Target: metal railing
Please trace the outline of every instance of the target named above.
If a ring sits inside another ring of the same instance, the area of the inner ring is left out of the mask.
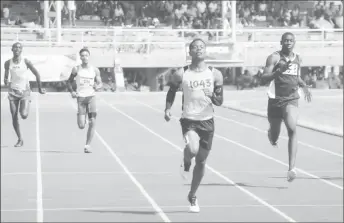
[[[28,41],[59,43],[63,45],[69,42],[80,42],[85,43],[98,42],[99,44],[121,42],[140,42],[144,41],[153,42],[171,41],[169,42],[191,41],[192,37],[206,35],[202,37],[210,36],[213,37],[207,42],[212,43],[231,43],[230,30],[216,29],[140,29],[120,28],[116,27],[112,28],[99,28],[95,29],[77,28],[65,28],[61,29],[61,42],[58,41],[56,28],[17,28],[1,27],[1,37],[2,41],[13,41],[30,42]],[[343,42],[343,29],[275,29],[271,28],[267,29],[236,29],[236,42],[255,43],[279,42],[281,35],[286,32],[291,32],[295,34],[297,41],[322,42],[326,42],[330,41],[339,42]]]

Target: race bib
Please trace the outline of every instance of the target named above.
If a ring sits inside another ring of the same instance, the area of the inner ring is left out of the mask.
[[[80,86],[83,87],[93,87],[94,83],[94,82],[93,78],[80,78]]]
[[[210,88],[212,84],[212,81],[209,77],[208,79],[200,80],[189,80],[188,83],[189,88],[191,88],[193,90],[201,90],[206,88]]]
[[[294,76],[295,74],[295,76],[298,75],[298,65],[296,64],[290,64],[288,68],[284,73],[283,71],[283,74],[292,75]]]

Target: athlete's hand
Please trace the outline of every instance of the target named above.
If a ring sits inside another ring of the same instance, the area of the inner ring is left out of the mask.
[[[213,92],[206,88],[207,89],[203,89],[204,92],[207,97],[212,98],[213,96]]]
[[[46,92],[47,91],[43,88],[39,88],[39,90],[38,90],[40,94],[45,94]]]
[[[290,67],[291,63],[290,59],[289,61],[281,60],[278,64],[279,66],[278,71],[281,73],[285,72]]]
[[[312,98],[312,95],[310,90],[308,86],[304,86],[302,89],[304,94],[305,99],[308,103],[311,102]]]
[[[73,91],[71,94],[72,98],[77,98],[78,94],[77,96],[77,93]]]
[[[165,110],[165,113],[164,117],[167,122],[170,121],[172,116],[171,113],[170,109],[166,109],[168,110]]]

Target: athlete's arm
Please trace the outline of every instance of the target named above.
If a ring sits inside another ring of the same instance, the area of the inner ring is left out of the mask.
[[[182,81],[182,74],[183,76],[182,68],[176,71],[171,75],[171,79],[170,84],[169,82],[170,87],[167,94],[166,98],[166,102],[165,111],[171,109],[172,106],[175,98],[176,93],[178,89],[179,88]]]
[[[96,86],[95,84],[95,89],[98,90],[102,87],[102,82],[99,69],[96,67],[95,68],[95,72],[96,74],[95,78]]]
[[[170,110],[174,102],[176,93],[178,90],[182,82],[183,68],[181,68],[176,71],[172,73],[171,77],[171,81],[169,83],[169,89],[167,93],[166,99],[165,114],[165,120],[168,121],[170,120],[171,115]]]
[[[73,97],[73,93],[74,94],[76,93],[74,92],[73,89],[72,85],[74,80],[77,75],[77,67],[73,67],[72,71],[68,80],[67,81],[67,87],[69,91],[72,95]]]
[[[223,77],[222,73],[218,70],[214,68],[213,72],[214,76],[214,92],[212,92],[211,97],[210,97],[213,104],[217,106],[221,106],[223,102]]]
[[[35,75],[37,84],[38,85],[38,89],[41,94],[44,94],[45,92],[42,88],[41,84],[40,75],[36,68],[33,66],[32,62],[27,59],[25,59],[26,66],[28,67],[31,72]]]
[[[305,99],[307,102],[311,102],[312,96],[311,92],[310,92],[309,88],[305,82],[301,79],[301,66],[300,66],[299,65],[298,74],[298,84],[302,89],[304,93]],[[302,60],[300,56],[299,57],[299,64],[301,65],[302,62]]]
[[[267,83],[273,80],[278,73],[280,73],[280,71],[278,68],[277,70],[273,72],[274,67],[278,61],[279,59],[279,55],[272,54],[267,58],[266,65],[263,72],[262,76],[261,76],[263,83]]]
[[[4,84],[7,85],[8,85],[9,68],[10,64],[10,60],[7,60],[4,65],[5,70],[4,73]]]

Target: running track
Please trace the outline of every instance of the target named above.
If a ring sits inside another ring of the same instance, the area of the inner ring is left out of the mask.
[[[83,154],[83,146],[85,142],[86,130],[78,130],[76,122],[76,102],[67,93],[40,95],[34,94],[29,118],[21,123],[25,144],[22,148],[13,148],[16,138],[12,129],[8,101],[2,100],[1,111],[1,221],[55,221],[81,222],[92,221],[102,222],[109,221],[124,222],[128,221],[157,222],[241,221],[262,222],[343,222],[343,138],[328,135],[305,129],[299,128],[299,149],[297,163],[299,170],[298,178],[292,183],[286,182],[287,158],[287,142],[285,138],[280,138],[280,149],[274,149],[269,145],[266,135],[267,123],[266,119],[222,108],[216,108],[216,135],[214,139],[212,152],[208,160],[208,169],[198,193],[201,210],[199,214],[188,213],[188,203],[186,198],[189,188],[189,182],[184,182],[179,178],[178,166],[181,159],[183,142],[180,127],[177,118],[180,114],[180,94],[176,99],[173,109],[176,118],[167,124],[163,118],[165,94],[155,93],[134,93],[98,94],[97,99],[98,113],[97,132],[92,144],[94,152],[90,154]],[[285,127],[281,135],[286,136]],[[4,92],[2,99],[7,96]]]

